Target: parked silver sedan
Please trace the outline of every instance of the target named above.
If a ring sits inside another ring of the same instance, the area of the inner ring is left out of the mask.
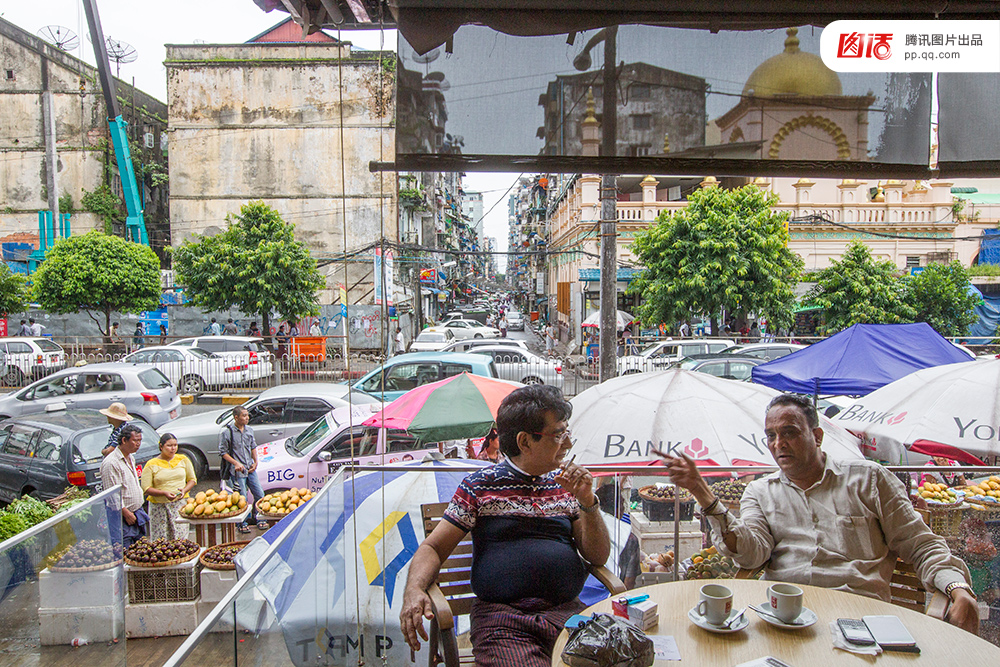
[[[22,389],[0,397],[0,419],[43,412],[53,409],[104,409],[114,402],[124,403],[128,412],[156,428],[179,416],[181,404],[176,388],[164,374],[152,366],[114,363],[102,363],[75,367],[58,372],[35,382]]]
[[[507,345],[483,345],[469,349],[468,353],[485,355],[492,358],[498,375],[502,379],[516,381],[526,385],[531,384],[545,384],[555,386],[561,389],[564,383],[561,361],[545,359],[519,347]]]

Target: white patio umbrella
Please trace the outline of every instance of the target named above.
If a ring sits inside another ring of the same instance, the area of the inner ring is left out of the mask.
[[[673,453],[684,453],[694,459],[710,465],[775,465],[764,436],[765,406],[780,392],[763,386],[719,378],[703,373],[673,369],[665,371],[626,375],[597,385],[572,398],[573,415],[570,421],[574,442],[572,452],[578,464],[633,464],[658,460],[651,448]],[[837,460],[862,459],[859,439],[821,415],[820,421],[825,433],[822,449]]]
[[[1000,454],[1000,360],[992,359],[972,362],[951,364],[919,370],[855,400],[851,405],[833,417],[835,423],[854,432],[864,433],[875,448],[875,455],[892,463],[905,462],[908,450],[929,455],[940,455],[962,461],[962,453],[980,457]],[[975,464],[975,459],[965,458],[964,462]]]
[[[634,317],[630,314],[621,310],[616,310],[616,327],[619,331],[623,330],[626,326],[634,321]],[[581,325],[583,327],[591,327],[600,328],[600,311],[597,311],[586,318]]]

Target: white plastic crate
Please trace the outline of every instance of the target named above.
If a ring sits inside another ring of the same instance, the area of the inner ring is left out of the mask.
[[[40,631],[40,643],[44,646],[71,644],[74,639],[83,639],[90,643],[108,642],[121,637],[124,629],[123,604],[95,607],[79,607],[74,609],[60,608],[56,609],[40,607],[38,611]]]
[[[147,604],[128,604],[125,609],[125,619],[126,637],[131,638],[189,635],[197,628],[198,620],[197,601],[185,602],[162,602]]]
[[[125,595],[123,568],[119,566],[105,570],[79,573],[55,572],[45,569],[39,573],[39,606],[44,609],[78,608],[82,601],[93,607],[101,607],[119,604]]]
[[[200,573],[202,566],[197,557],[184,563],[165,567],[141,567],[125,566],[129,597],[130,602],[137,604],[168,602],[184,602],[198,599],[200,592]]]
[[[650,521],[643,512],[637,510],[630,513],[630,522],[633,528],[633,532],[639,535],[643,533],[672,533],[674,529],[674,522],[670,521],[662,522],[658,522]],[[700,521],[696,520],[680,522],[680,533],[700,532]]]
[[[210,603],[214,604],[221,600],[237,582],[237,574],[235,570],[213,570],[205,568],[201,570],[201,601],[204,603]]]
[[[672,550],[675,552],[675,558],[682,560],[692,556],[702,549],[703,533],[679,533],[679,546],[675,547],[674,532],[669,533],[649,533],[637,535],[640,550],[647,554],[661,553]]]

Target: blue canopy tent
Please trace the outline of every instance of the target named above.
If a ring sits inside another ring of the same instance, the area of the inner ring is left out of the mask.
[[[917,370],[947,364],[973,361],[972,357],[940,335],[926,323],[909,324],[857,324],[831,337],[784,357],[753,368],[752,381],[781,391],[820,395],[864,395]]]

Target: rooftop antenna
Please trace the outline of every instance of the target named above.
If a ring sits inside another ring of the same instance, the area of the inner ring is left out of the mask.
[[[115,62],[116,66],[116,77],[120,79],[120,65],[123,63],[130,63],[136,61],[138,57],[136,49],[131,45],[126,42],[114,39],[108,35],[105,41],[108,56],[111,61]]]
[[[68,28],[56,25],[47,25],[38,30],[38,36],[60,49],[64,51],[70,51],[77,48],[80,42],[78,35]]]

